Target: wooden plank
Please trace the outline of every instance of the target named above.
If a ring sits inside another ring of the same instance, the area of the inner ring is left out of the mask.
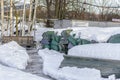
[[[13,0],[10,0],[10,34],[12,37],[13,33],[13,18],[12,20],[13,16]]]
[[[3,36],[2,41],[2,43],[7,43],[11,41],[15,41],[22,46],[32,46],[30,47],[35,46],[33,36],[18,36],[20,37],[14,36]]]
[[[64,57],[63,63],[62,61],[60,68],[61,67],[70,66],[71,67],[75,67],[75,66],[79,68],[86,68],[84,67],[90,68],[94,68],[100,70],[101,72],[102,77],[106,77],[105,78],[109,76],[110,75],[115,74],[117,78],[120,78],[120,61],[115,60],[111,60],[99,59],[91,58],[79,57],[65,56]]]
[[[4,0],[1,0],[1,25],[2,23],[1,28],[1,32],[2,30],[1,36],[5,35],[4,34]]]
[[[26,9],[25,8],[26,4],[26,0],[24,0],[24,7],[23,12],[22,25],[22,36],[26,35],[25,34],[25,21]]]
[[[30,4],[29,17],[29,24],[28,33],[30,36],[30,28],[32,25],[32,13],[33,9],[32,11],[33,7],[32,3],[33,5],[33,0],[30,0]]]

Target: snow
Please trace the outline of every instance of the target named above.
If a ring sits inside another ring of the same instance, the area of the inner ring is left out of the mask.
[[[47,73],[46,71],[49,71],[49,70],[52,71],[52,69],[56,69],[57,70],[61,63],[64,58],[63,58],[63,54],[60,54],[59,52],[53,50],[48,50],[48,49],[39,50],[38,54],[42,57],[43,60],[44,60],[44,63],[43,63],[43,70],[46,75]],[[57,59],[56,58],[57,58]],[[55,59],[56,59],[56,60]],[[53,64],[54,63],[54,64]],[[54,70],[53,70],[54,71]]]
[[[43,33],[49,31],[54,31],[54,32],[58,34],[56,35],[61,35],[61,32],[64,30],[70,29],[71,28],[59,29],[49,28],[45,28],[43,23],[40,24],[41,27],[38,26],[40,25],[35,25],[37,30],[36,29],[35,36],[35,41],[39,42],[40,41],[41,41],[43,37],[42,36]],[[32,36],[34,33],[35,32],[32,32]],[[75,30],[77,29],[75,28],[74,28]]]
[[[29,28],[26,24],[20,23],[18,25],[18,30],[22,30],[22,25],[24,25],[24,30],[28,30],[28,28]],[[14,28],[14,32],[16,32],[16,28]],[[14,23],[13,26],[16,26],[16,23]]]
[[[7,67],[4,66],[0,64],[0,80],[49,80],[41,77],[40,77],[27,73],[21,71],[13,68]]]
[[[70,33],[71,35],[76,34],[75,38],[79,38],[79,37],[83,39],[92,40],[94,40],[98,42],[106,42],[111,36],[116,34],[120,34],[120,27],[110,27],[106,28],[94,27],[75,27],[60,29],[48,28],[44,28],[44,25],[40,25],[43,27],[38,27],[37,25],[36,37],[36,41],[40,42],[38,41],[42,40],[42,34],[45,32],[49,31],[53,31],[57,32],[58,35],[61,35],[61,32],[64,30],[72,29],[73,31]]]
[[[120,60],[120,51],[119,47],[120,49],[120,44],[105,43],[99,43],[97,44],[93,44],[79,45],[74,47],[68,51],[68,55],[80,57],[87,57],[94,58],[105,59],[116,60]]]
[[[43,23],[40,23],[40,24],[33,26],[36,27],[37,30],[35,31],[35,41],[39,42],[40,41],[41,41],[43,37],[42,38],[43,33],[49,31],[53,31],[59,35],[61,35],[61,33],[63,30],[67,30],[65,29],[59,29],[49,28],[45,28]],[[34,32],[32,32],[32,36],[34,33]],[[39,26],[40,26],[40,27],[39,28]]]
[[[58,33],[58,35],[61,35],[61,32],[64,30],[72,29],[73,31],[69,34],[73,35],[71,34],[76,34],[75,38],[79,38],[79,37],[83,39],[92,40],[94,40],[98,42],[106,42],[111,36],[116,34],[120,34],[120,27],[109,27],[105,28],[101,27],[70,27],[62,29],[47,28],[45,28],[45,23],[41,22],[40,23],[36,23],[33,27],[36,29],[35,34],[35,41],[39,42],[40,41],[42,40],[42,34],[47,31],[54,31]],[[18,24],[18,30],[20,30],[22,25],[22,23]],[[24,26],[26,31],[28,29],[28,25],[25,24]],[[34,30],[31,34],[31,36],[34,36]],[[6,35],[7,35],[7,32],[3,33]],[[16,31],[16,28],[14,28],[14,31]],[[8,30],[8,36],[10,32]],[[15,22],[13,24],[15,27]],[[7,25],[6,23],[5,25]]]
[[[30,0],[26,0],[26,3],[30,3]],[[24,0],[18,0],[23,3],[24,3]]]
[[[26,51],[27,50],[17,44],[15,41],[11,41],[13,42],[10,42],[0,46],[0,62],[10,67],[21,69],[25,69],[27,65],[27,63],[29,59],[29,57]]]
[[[83,68],[71,67],[67,66],[62,68],[59,68],[60,65],[64,58],[63,59],[63,54],[55,51],[54,50],[42,49],[44,50],[39,50],[38,54],[42,57],[43,61],[43,70],[44,74],[48,75],[58,80],[108,80],[110,79],[105,79],[101,78],[101,76],[100,71],[95,69],[89,68]]]
[[[95,69],[83,68],[79,69],[81,68],[73,67],[64,67],[58,71],[60,72],[58,73],[63,74],[60,76],[65,76],[63,77],[67,80],[101,80],[101,78],[100,71]],[[91,74],[90,75],[90,73],[91,73]],[[64,79],[63,78],[63,80],[64,80]]]
[[[41,41],[43,37],[42,36],[43,33],[48,31],[52,31],[52,29],[48,28],[38,28],[36,32],[35,33],[35,41],[39,42],[40,41]],[[34,34],[33,32],[32,35]]]
[[[111,36],[116,34],[120,34],[120,28],[118,27],[112,27],[106,28],[92,27],[88,27],[84,28],[80,28],[82,29],[78,28],[78,30],[72,30],[74,31],[70,33],[72,34],[70,35],[75,34],[77,35],[74,37],[78,38],[81,37],[79,38],[90,40],[94,40],[98,42],[106,42]]]
[[[48,75],[58,80],[115,80],[115,75],[108,76],[110,77],[108,78],[101,78],[101,75],[99,70],[92,68],[83,68],[71,67],[67,66],[62,68],[59,68],[61,63],[63,60],[64,59],[63,54],[53,50],[43,49],[44,50],[39,50],[38,54],[42,57],[43,61],[43,71],[45,75]],[[16,70],[19,69],[25,69],[27,65],[27,61],[29,60],[29,57],[25,49],[17,44],[18,43],[14,42],[14,41],[0,46],[0,62],[10,67],[6,67],[2,65],[0,65],[0,80],[40,80],[48,80],[43,78],[27,73],[25,73],[19,70]],[[93,40],[95,40],[99,42],[106,42],[112,35],[120,33],[120,28],[117,27],[113,28],[105,28],[91,27],[69,28],[61,29],[45,28],[43,23],[33,26],[37,28],[35,36],[36,41],[40,41],[42,38],[42,34],[47,31],[53,31],[58,32],[58,35],[61,35],[61,32],[64,30],[69,29],[73,29],[73,32],[72,30],[71,35],[74,34],[76,34],[76,38],[80,37],[84,39]],[[120,60],[120,52],[119,47],[120,49],[120,44],[103,43],[100,43],[96,44],[89,44],[84,45],[76,46],[71,49],[70,49],[68,54],[74,56],[87,57],[105,59]],[[13,68],[17,68],[17,69],[15,69]],[[120,79],[116,79],[119,80],[120,80]],[[17,74],[17,78],[16,76]]]
[[[111,75],[110,77],[109,75],[109,80],[115,80],[115,75]]]
[[[37,23],[32,27],[36,29],[36,30],[37,31],[32,31],[31,36],[34,36],[34,32],[35,32],[35,41],[39,42],[40,41],[42,40],[42,34],[45,32],[50,31],[54,31],[59,35],[61,35],[61,32],[64,30],[72,29],[73,31],[70,33],[71,35],[76,34],[75,38],[79,38],[79,37],[83,39],[92,40],[94,40],[100,42],[106,42],[111,36],[116,34],[120,34],[120,27],[109,27],[105,28],[101,27],[103,28],[99,27],[70,27],[61,29],[47,28],[45,27],[45,23],[42,22],[38,23]],[[21,28],[20,26],[23,24],[21,22],[18,26],[19,31]],[[25,30],[29,29],[28,28],[28,27],[25,23]],[[16,29],[13,30],[16,31]]]

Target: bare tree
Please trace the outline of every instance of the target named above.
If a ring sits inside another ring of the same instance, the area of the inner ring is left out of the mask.
[[[51,11],[51,8],[53,0],[46,0],[47,12],[47,25],[45,26],[50,27],[51,26],[50,23],[51,14],[50,16]]]

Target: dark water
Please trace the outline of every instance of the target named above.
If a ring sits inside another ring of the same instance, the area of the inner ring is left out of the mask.
[[[94,68],[100,70],[101,72],[102,77],[106,78],[110,75],[115,74],[116,76],[116,78],[120,78],[120,61],[106,60],[97,59],[89,58],[82,58],[78,57],[64,56],[65,59],[63,61],[60,67],[70,66],[71,67],[77,66],[79,68],[86,68],[84,67],[90,68]]]
[[[30,50],[26,51],[28,52],[30,59],[30,60],[27,67],[24,71],[38,76],[52,80],[56,80],[50,77],[51,76],[44,75],[43,70],[43,62],[42,58],[38,55],[37,50]]]

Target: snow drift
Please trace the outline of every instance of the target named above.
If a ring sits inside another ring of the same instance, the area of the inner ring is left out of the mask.
[[[0,65],[0,80],[49,80],[41,77],[40,77],[27,73],[23,72],[19,70],[8,67],[6,67],[2,65]]]
[[[17,44],[17,43],[13,41],[11,42],[10,42],[0,46],[0,62],[8,66],[15,68],[21,69],[25,69],[27,65],[27,61],[29,60],[29,57],[26,51],[27,50]]]
[[[40,27],[42,28],[37,28],[36,35],[36,41],[40,41],[42,38],[42,34],[47,31],[54,31],[58,33],[58,35],[61,35],[61,32],[64,30],[72,29],[73,31],[70,33],[71,35],[76,34],[75,38],[79,38],[79,37],[83,39],[92,40],[94,40],[98,42],[105,42],[112,36],[116,34],[120,34],[120,27],[109,27],[105,28],[95,27],[75,27],[60,29],[46,28]]]
[[[96,44],[89,44],[76,46],[74,47],[68,51],[68,55],[80,57],[88,57],[92,58],[107,59],[116,60],[120,60],[120,44],[105,43],[100,43]]]
[[[43,70],[44,74],[48,75],[58,80],[103,80],[101,77],[100,71],[95,69],[83,68],[71,67],[67,67],[59,68],[60,65],[64,58],[63,59],[63,54],[53,50],[43,49],[45,50],[39,50],[38,54],[42,57],[43,61]]]

